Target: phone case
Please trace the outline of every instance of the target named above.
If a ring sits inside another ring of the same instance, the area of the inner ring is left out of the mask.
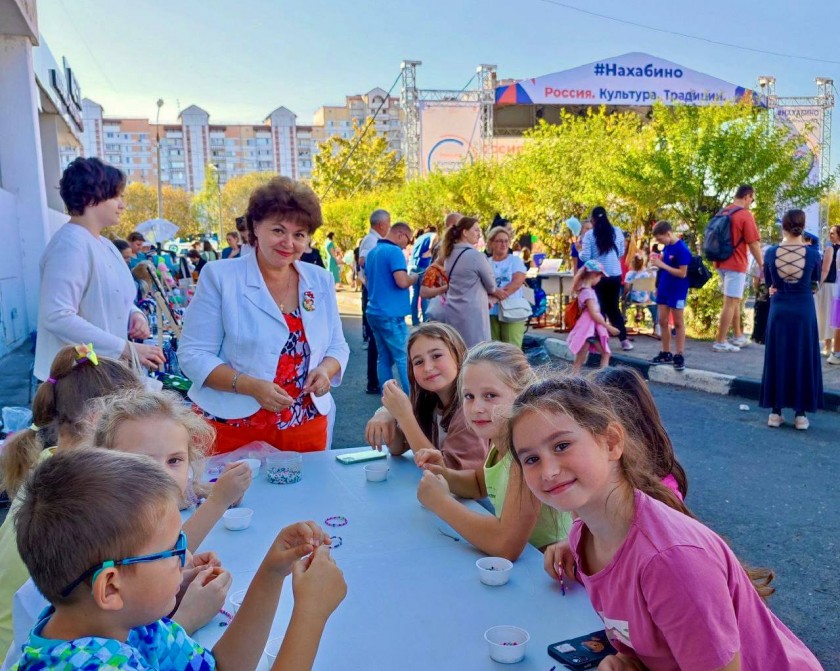
[[[568,668],[576,671],[595,668],[606,657],[617,653],[610,643],[604,631],[597,631],[577,638],[548,645],[548,654]]]
[[[336,460],[343,464],[352,464],[386,458],[387,454],[385,451],[381,452],[374,450],[370,450],[354,453],[337,455]]]

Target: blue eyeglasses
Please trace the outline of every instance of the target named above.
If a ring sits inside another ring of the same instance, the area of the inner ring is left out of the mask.
[[[70,584],[61,592],[61,597],[66,597],[70,595],[76,587],[77,587],[88,578],[92,576],[91,584],[95,582],[100,572],[105,569],[117,566],[125,566],[135,564],[152,562],[173,557],[179,557],[181,567],[185,566],[187,547],[187,538],[184,532],[181,531],[175,546],[170,550],[152,554],[134,557],[125,558],[120,560],[108,560],[91,568]]]

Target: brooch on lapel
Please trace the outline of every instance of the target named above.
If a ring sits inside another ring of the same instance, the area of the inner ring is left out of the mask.
[[[309,311],[313,311],[315,308],[315,297],[313,291],[305,291],[304,294],[303,306],[304,310]]]

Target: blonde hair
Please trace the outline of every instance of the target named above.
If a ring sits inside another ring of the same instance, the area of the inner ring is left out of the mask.
[[[79,356],[74,346],[66,346],[59,350],[50,367],[49,379],[39,386],[32,403],[34,428],[22,430],[9,437],[0,455],[0,490],[5,489],[12,498],[37,462],[39,454],[50,444],[54,444],[60,432],[74,438],[82,438],[85,427],[84,422],[90,410],[88,405],[90,401],[122,389],[140,388],[141,382],[135,373],[118,361],[99,356],[97,364]]]
[[[111,450],[115,449],[119,428],[125,421],[138,420],[153,421],[162,419],[171,421],[182,426],[189,434],[188,458],[190,467],[193,473],[193,488],[196,494],[203,495],[208,489],[201,484],[201,477],[204,471],[204,459],[211,449],[216,433],[214,428],[182,401],[180,396],[172,392],[153,392],[142,389],[135,389],[100,399],[97,404],[98,413],[92,428],[90,437],[92,445]]]
[[[624,449],[618,463],[620,475],[624,485],[632,490],[639,490],[691,518],[697,519],[671,489],[664,485],[657,473],[649,451],[635,441],[633,437],[625,431],[613,405],[610,395],[591,381],[580,377],[567,376],[535,382],[518,396],[512,409],[507,438],[516,464],[521,468],[512,435],[514,426],[526,413],[533,412],[541,414],[545,421],[550,421],[550,415],[564,414],[593,436],[604,436],[611,428],[621,432]],[[776,575],[772,570],[760,568],[750,568],[742,564],[758,594],[765,600],[776,590],[769,585]]]
[[[514,239],[514,235],[513,231],[510,227],[504,226],[496,226],[490,228],[486,235],[486,245],[490,245],[493,241],[495,237],[502,233],[506,234],[509,238],[512,243]]]
[[[521,393],[525,388],[536,380],[535,374],[522,350],[514,345],[497,341],[487,341],[476,345],[469,350],[461,368],[458,380],[458,395],[462,396],[464,372],[469,366],[484,363],[494,365],[496,374],[502,383],[517,394]]]

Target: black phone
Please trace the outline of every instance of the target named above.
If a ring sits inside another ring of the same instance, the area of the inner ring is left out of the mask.
[[[576,638],[548,645],[548,654],[568,668],[576,671],[596,668],[604,658],[617,652],[610,643],[604,630],[598,631]]]

